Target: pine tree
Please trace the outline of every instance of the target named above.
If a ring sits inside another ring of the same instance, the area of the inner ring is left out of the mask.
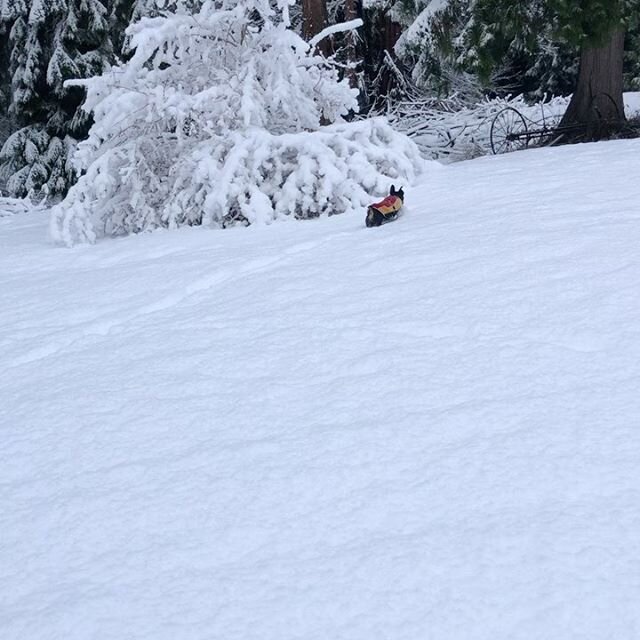
[[[637,19],[639,11],[637,0],[537,0],[530,2],[514,3],[509,0],[473,0],[471,11],[473,28],[469,30],[467,41],[470,51],[477,56],[480,67],[491,68],[505,58],[513,40],[521,40],[525,47],[535,51],[539,33],[546,33],[549,41],[558,46],[573,47],[579,54],[579,68],[570,103],[561,123],[562,128],[573,127],[582,135],[595,119],[603,121],[624,119],[623,92],[623,58],[625,31]]]
[[[627,37],[627,44],[625,52],[625,85],[629,90],[640,91],[640,25],[636,22],[628,32]]]
[[[0,153],[0,182],[4,181],[9,192],[16,196],[45,194],[54,197],[63,195],[75,176],[68,162],[68,153],[77,140],[86,136],[91,123],[88,115],[79,108],[84,98],[84,91],[77,87],[66,87],[64,83],[69,79],[89,77],[100,73],[116,60],[112,37],[124,27],[112,13],[114,5],[97,0],[2,0],[0,7],[0,28],[9,35],[4,55],[8,57],[10,80],[5,86],[6,101],[14,132],[5,142]],[[117,6],[122,10],[122,2]]]
[[[465,65],[461,63],[461,53],[457,44],[471,19],[469,0],[399,0],[394,7],[395,14],[405,27],[396,47],[396,51],[405,64],[410,68],[413,81],[418,87],[438,96],[448,95],[454,92],[458,93],[465,74]]]
[[[580,66],[577,84],[568,108],[561,122],[561,126],[589,123],[595,116],[600,120],[624,120],[623,86],[624,50],[625,34],[628,27],[635,22],[640,14],[640,8],[636,0],[582,0],[578,3],[567,0],[548,0],[557,14],[558,28],[561,38],[580,47]]]
[[[11,52],[9,38],[9,25],[14,21],[9,12],[14,8],[10,6],[8,0],[0,0],[0,149],[11,132],[16,129],[9,113],[11,97],[11,86],[10,63]],[[3,184],[0,179],[0,196],[3,192]]]
[[[453,93],[476,100],[482,91],[503,94],[524,94],[532,98],[570,93],[574,86],[577,75],[578,54],[576,48],[555,38],[552,23],[544,13],[543,3],[538,0],[522,3],[511,3],[505,12],[497,4],[480,0],[424,0],[416,4],[413,0],[400,0],[398,6],[405,24],[409,25],[403,34],[398,46],[398,53],[412,67],[414,82],[439,96]]]
[[[628,88],[638,75],[637,48],[632,45],[638,39],[638,3],[634,0],[530,0],[523,2],[503,0],[399,0],[404,22],[410,25],[404,33],[399,44],[399,51],[412,66],[414,79],[420,84],[438,93],[460,91],[466,77],[478,78],[486,90],[501,93],[520,93],[539,98],[546,94],[574,94],[574,102],[565,119],[574,122],[588,120],[595,107],[601,111],[603,106],[594,104],[598,95],[612,95],[603,100],[611,106],[607,118],[622,110],[620,59],[623,27],[628,31],[625,76]],[[610,60],[606,71],[596,75],[587,57],[602,56],[617,30],[616,61]]]

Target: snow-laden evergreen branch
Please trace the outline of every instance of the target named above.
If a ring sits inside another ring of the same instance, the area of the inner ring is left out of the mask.
[[[309,41],[310,46],[314,47],[325,38],[336,34],[354,30],[362,26],[363,26],[363,20],[359,18],[353,20],[328,26],[321,31]]]
[[[418,150],[408,138],[393,131],[383,119],[347,124],[343,117],[357,109],[357,92],[344,80],[339,82],[336,67],[286,26],[287,0],[274,5],[267,0],[209,1],[195,14],[177,14],[143,19],[127,31],[134,53],[129,61],[96,78],[81,81],[88,91],[85,108],[93,113],[94,123],[87,140],[80,145],[74,161],[82,176],[61,204],[52,210],[52,237],[66,244],[161,227],[201,224],[214,226],[267,222],[286,216],[305,218],[327,213],[334,214],[362,207],[373,197],[385,192],[391,180],[409,181],[422,166]]]

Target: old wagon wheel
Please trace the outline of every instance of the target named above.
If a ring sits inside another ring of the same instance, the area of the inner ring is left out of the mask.
[[[593,140],[598,140],[607,137],[622,124],[623,118],[618,105],[611,95],[607,93],[598,93],[592,99],[589,108],[589,119],[587,129],[587,137]]]
[[[525,148],[528,143],[528,129],[525,119],[519,111],[512,107],[506,107],[495,116],[492,123],[490,131],[490,140],[492,152],[496,154],[506,153],[512,151]]]

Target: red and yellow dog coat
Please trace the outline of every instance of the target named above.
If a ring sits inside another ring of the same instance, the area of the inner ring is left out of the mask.
[[[370,227],[375,226],[379,226],[384,223],[395,219],[403,204],[404,194],[402,189],[396,191],[394,186],[392,185],[389,195],[379,202],[369,205],[367,212],[366,222],[366,226]]]

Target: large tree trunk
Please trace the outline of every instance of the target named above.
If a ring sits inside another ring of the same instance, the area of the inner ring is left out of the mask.
[[[395,73],[397,69],[394,48],[402,32],[402,26],[392,21],[388,11],[366,12],[371,14],[372,23],[364,27],[369,36],[366,48],[364,65],[365,72],[369,77],[369,85],[374,95],[370,96],[373,102],[380,99],[384,100],[400,85],[401,81]]]
[[[358,75],[355,67],[358,63],[358,53],[356,43],[356,32],[349,32],[345,34],[347,40],[345,53],[347,62],[350,66],[346,73],[350,86],[353,87],[358,87]],[[345,0],[344,7],[344,21],[347,22],[361,17],[357,0]]]
[[[577,134],[567,133],[568,138],[586,136],[591,139],[605,136],[613,130],[620,127],[624,120],[623,87],[623,58],[625,33],[624,29],[616,29],[610,36],[606,42],[599,46],[582,46],[579,73],[576,89],[559,127],[571,127]]]
[[[303,36],[306,41],[310,40],[327,26],[327,9],[325,0],[302,0],[303,30]],[[330,42],[327,37],[318,43],[317,48],[320,52],[327,56],[330,52]]]

